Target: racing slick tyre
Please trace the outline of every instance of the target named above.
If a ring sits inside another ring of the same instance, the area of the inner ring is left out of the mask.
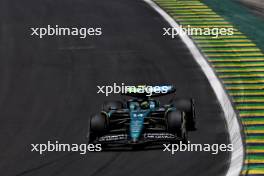
[[[109,102],[104,102],[102,106],[103,111],[115,110],[123,108],[123,103],[120,101],[107,101]]]
[[[91,120],[89,118],[88,126],[87,135],[86,133],[86,138],[88,142],[88,144],[94,143],[93,142],[96,138],[94,134],[91,130],[90,124]]]
[[[186,121],[184,117],[184,115],[181,111],[175,110],[177,111],[169,111],[166,116],[167,116],[167,123],[168,131],[174,134],[175,134],[182,139],[183,143],[187,143],[187,134],[186,125]]]
[[[196,130],[196,118],[195,120],[196,116],[195,111],[194,99],[178,99],[174,100],[174,105],[176,108],[177,109],[184,112],[186,115],[186,128],[189,132],[190,131]]]
[[[106,115],[102,114],[95,114],[97,115],[93,115],[90,119],[88,125],[88,134],[87,132],[88,143],[92,143],[96,138],[104,133],[107,129],[107,119]]]

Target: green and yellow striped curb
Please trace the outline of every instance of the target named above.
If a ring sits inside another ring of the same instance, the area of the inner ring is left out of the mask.
[[[264,175],[264,54],[247,36],[242,33],[231,23],[216,13],[209,7],[200,0],[155,0],[153,1],[163,9],[181,25],[184,27],[193,28],[230,28],[230,27],[234,29],[234,35],[218,36],[220,37],[194,35],[190,36],[206,57],[225,87],[232,100],[244,127],[246,151],[246,153],[242,175]]]

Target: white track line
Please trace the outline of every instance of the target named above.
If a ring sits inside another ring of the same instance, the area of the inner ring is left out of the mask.
[[[201,67],[215,93],[217,98],[221,105],[225,115],[226,122],[228,127],[230,140],[234,147],[232,154],[230,163],[229,168],[225,176],[238,176],[242,170],[244,155],[244,151],[242,139],[240,126],[238,121],[237,116],[230,100],[218,78],[214,72],[212,68],[196,46],[193,42],[189,37],[189,36],[183,33],[180,33],[179,36],[189,49],[193,56],[195,60]],[[175,28],[180,29],[179,24],[162,9],[156,4],[150,0],[143,0],[159,13],[170,25],[171,27]]]

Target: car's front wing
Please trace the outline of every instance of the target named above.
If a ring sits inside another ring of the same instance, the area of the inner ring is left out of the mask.
[[[181,138],[176,136],[176,135],[169,133],[144,133],[139,140],[135,141],[131,140],[131,138],[126,134],[113,134],[105,135],[100,137],[96,140],[94,141],[95,143],[110,144],[116,144],[133,145],[145,143],[165,143],[179,140],[183,140]]]

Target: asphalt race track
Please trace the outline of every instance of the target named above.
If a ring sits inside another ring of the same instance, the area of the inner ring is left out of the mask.
[[[57,140],[63,143],[84,143],[88,120],[91,114],[100,110],[101,103],[106,100],[120,98],[119,95],[105,96],[97,93],[97,85],[111,85],[115,82],[121,84],[131,85],[141,83],[150,84],[171,83],[176,85],[179,97],[191,97],[196,98],[198,122],[198,131],[189,134],[190,142],[195,143],[229,143],[228,135],[222,111],[207,80],[187,49],[179,39],[170,39],[163,36],[163,27],[169,27],[167,23],[153,10],[141,0],[92,0],[44,0],[40,1],[32,0],[25,1],[3,0],[0,3],[1,28],[0,39],[0,157],[0,175],[5,176],[129,176],[173,176],[177,175],[192,176],[213,176],[224,175],[229,165],[230,153],[221,153],[214,155],[208,152],[182,152],[172,155],[161,150],[97,152],[82,155],[78,153],[52,152],[41,155],[35,152],[31,152],[30,144],[45,143],[49,140]],[[63,37],[46,37],[42,39],[31,36],[30,27],[44,27],[49,24],[73,27],[102,27],[104,36],[81,39],[73,36]]]

